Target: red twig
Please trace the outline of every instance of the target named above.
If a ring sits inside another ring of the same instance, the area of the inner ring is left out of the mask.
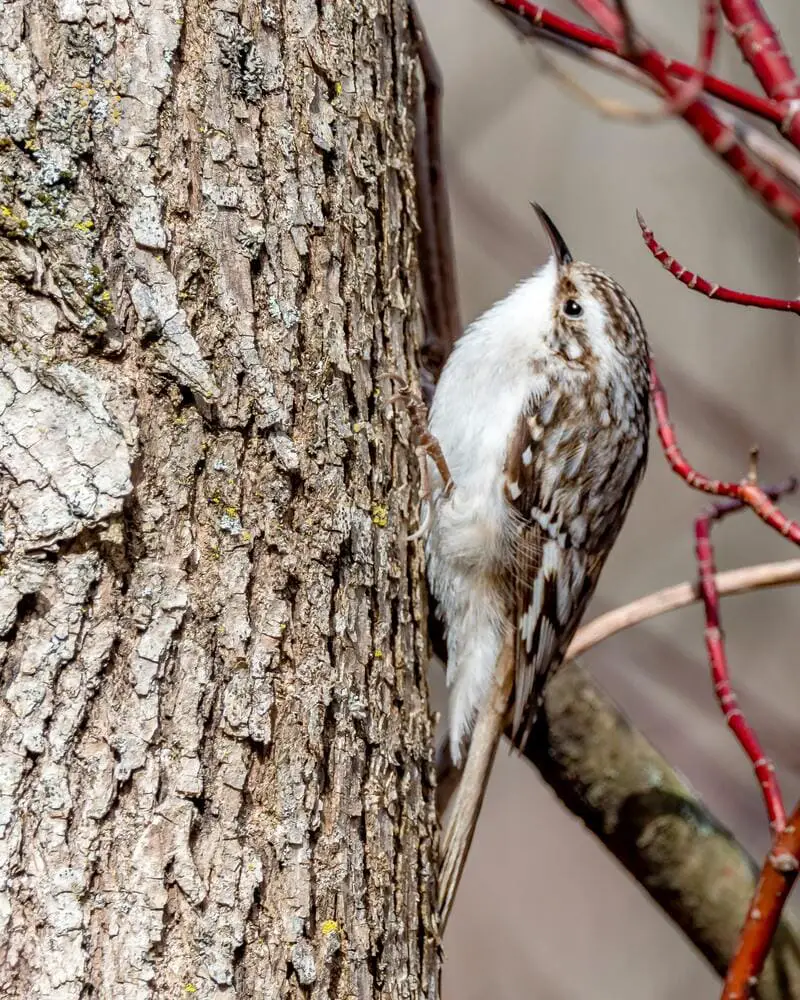
[[[756,295],[739,291],[713,283],[682,266],[678,260],[668,254],[666,250],[656,239],[641,214],[637,211],[637,217],[646,245],[654,257],[677,279],[691,289],[710,298],[720,301],[769,310],[791,312],[800,315],[800,299],[780,299]]]
[[[716,570],[713,546],[711,542],[711,524],[746,506],[741,500],[734,499],[715,503],[696,519],[694,527],[699,588],[705,611],[705,638],[715,694],[728,725],[753,765],[756,777],[761,787],[771,827],[775,834],[781,833],[785,824],[785,808],[772,761],[767,758],[754,731],[748,723],[740,708],[731,684],[723,633],[721,626],[719,593],[716,584]],[[771,500],[776,500],[783,494],[796,490],[798,482],[793,478],[780,486],[764,491]]]
[[[724,13],[740,51],[770,98],[781,102],[784,113],[781,129],[795,146],[800,147],[800,83],[791,61],[785,51],[777,31],[757,0],[721,0]]]
[[[694,469],[686,459],[678,445],[673,426],[670,420],[666,393],[651,359],[650,369],[651,381],[651,396],[657,421],[657,431],[665,456],[673,471],[691,487],[700,491],[741,501],[745,505],[751,508],[764,522],[796,544],[800,545],[800,524],[789,519],[777,508],[768,495],[758,484],[749,479],[736,483],[713,480]]]
[[[706,77],[712,65],[718,36],[718,26],[719,8],[717,0],[705,0],[701,4],[701,11],[697,63],[694,77],[680,88],[678,92],[668,103],[668,111],[679,115],[702,94],[705,88]]]
[[[593,19],[603,32],[610,36],[618,38],[619,34],[620,23],[618,14],[610,9],[603,0],[574,0],[574,3]]]
[[[739,141],[733,129],[721,121],[705,102],[695,99],[679,113],[710,149],[728,164],[747,186],[761,197],[766,206],[782,221],[790,221],[800,229],[800,196],[780,180],[762,168]],[[669,100],[673,103],[680,100],[681,85],[671,75],[670,66],[675,66],[655,50],[640,43],[632,46],[583,29],[546,11],[539,5],[526,0],[493,0],[497,5],[514,12],[536,25],[541,25],[590,45],[610,51],[643,70],[649,77],[659,84]],[[687,73],[691,77],[696,71],[690,66]],[[706,89],[711,90],[706,78]]]
[[[719,0],[701,0],[698,51],[696,66],[686,82],[666,104],[663,112],[679,115],[706,90],[706,78],[712,64],[718,36]],[[625,38],[627,26],[628,34],[633,25],[625,25],[619,13],[613,10],[602,0],[575,0],[578,6],[594,19],[601,29],[623,44],[623,53],[628,46]]]
[[[768,96],[782,106],[781,130],[789,135],[794,128],[800,136],[800,121],[797,117],[800,102],[794,103],[800,96],[800,83],[775,29],[757,0],[719,0],[733,35],[746,60],[750,64]],[[627,11],[627,0],[616,0],[616,10],[611,9],[606,0],[575,0],[578,6],[593,18],[602,30],[620,42],[631,29],[630,17]],[[698,65],[707,59],[706,72],[710,66],[715,42],[718,7],[718,0],[704,0],[701,4],[701,41]]]
[[[705,102],[698,100],[687,105],[679,113],[712,151],[726,162],[749,188],[760,195],[765,204],[781,219],[790,219],[800,229],[800,197],[779,179],[762,168],[739,141],[734,130],[724,123]],[[656,50],[644,42],[634,31],[627,8],[627,0],[615,0],[620,13],[620,38],[627,38],[626,48],[629,59],[659,84],[673,101],[679,100],[679,89],[666,70],[663,58]]]
[[[542,27],[561,37],[573,40],[594,49],[605,51],[631,62],[623,53],[621,45],[612,38],[581,26],[545,9],[540,5],[518,0],[491,0],[495,5],[525,19],[535,27]],[[707,93],[728,104],[751,113],[780,127],[786,114],[779,102],[764,98],[712,75],[707,75],[704,89]],[[666,68],[670,75],[685,80],[693,78],[696,72],[695,66],[662,56]]]
[[[729,966],[721,1000],[744,1000],[751,996],[768,954],[779,922],[782,910],[796,877],[800,863],[800,804],[797,805],[783,830],[776,838],[763,866],[750,908],[741,932],[736,952]]]

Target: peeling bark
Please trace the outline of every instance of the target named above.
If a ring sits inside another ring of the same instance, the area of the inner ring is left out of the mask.
[[[215,0],[7,0],[0,8],[0,634],[0,981],[8,997],[400,997],[437,996],[438,949],[432,919],[435,818],[419,560],[404,541],[412,489],[405,418],[392,423],[380,397],[379,377],[388,367],[415,374],[418,323],[413,242],[413,53],[405,0]]]

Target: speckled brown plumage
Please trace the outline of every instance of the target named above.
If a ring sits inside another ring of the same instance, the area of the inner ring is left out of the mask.
[[[636,308],[616,281],[586,264],[574,264],[559,283],[553,315],[553,351],[578,373],[579,392],[553,381],[541,399],[531,400],[520,416],[506,457],[504,494],[517,514],[519,526],[513,582],[508,588],[509,612],[516,624],[514,736],[524,742],[542,697],[546,680],[563,655],[593,594],[602,568],[623,523],[646,462],[649,418],[646,336]],[[583,317],[566,318],[560,304],[588,291],[602,303],[616,349],[629,360],[612,386],[603,383],[597,370],[599,362],[590,345]],[[618,403],[619,379],[627,380],[622,404]]]

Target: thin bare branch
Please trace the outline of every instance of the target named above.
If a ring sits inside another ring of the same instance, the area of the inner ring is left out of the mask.
[[[461,331],[455,263],[448,195],[442,145],[441,74],[422,22],[415,0],[410,0],[409,9],[417,36],[419,57],[423,75],[423,95],[417,118],[415,165],[418,210],[420,218],[419,251],[421,276],[424,294],[426,327],[423,354],[424,363],[432,382],[436,381],[444,361]],[[429,396],[432,392],[431,384],[424,387]]]
[[[723,123],[733,131],[738,139],[751,153],[787,181],[800,189],[800,156],[789,146],[767,135],[764,131],[730,112],[722,101],[706,93],[705,98]],[[618,77],[638,88],[660,96],[664,94],[659,86],[643,72],[620,57],[604,50],[590,47],[581,42],[542,28],[527,32],[521,30],[528,23],[518,19],[520,30],[528,37],[564,51],[574,58]],[[556,64],[556,75],[563,75],[565,84],[575,91],[577,97],[605,116],[610,110],[610,117],[621,117],[615,104],[620,103],[601,100]],[[627,120],[633,120],[637,114],[652,114],[637,108]],[[548,71],[553,67],[553,60],[547,58],[543,63]],[[653,120],[657,120],[661,113],[653,112]]]
[[[706,78],[712,63],[718,36],[717,26],[719,10],[716,0],[703,0],[700,5],[701,9],[700,31],[697,62],[694,75],[677,89],[675,93],[655,109],[637,108],[619,101],[597,97],[549,59],[543,64],[577,96],[603,116],[622,120],[634,124],[654,124],[674,115],[680,116],[704,91]],[[593,0],[575,0],[584,11],[597,19],[601,27],[613,33],[620,19],[604,5]],[[629,33],[633,30],[626,16],[623,20]],[[650,89],[663,96],[663,90],[656,85]]]
[[[579,629],[568,650],[568,659],[576,658],[606,639],[633,626],[667,613],[689,606],[701,600],[698,584],[686,581],[651,594],[597,617]],[[767,563],[719,573],[716,577],[716,586],[720,596],[731,596],[800,582],[800,558],[776,563]]]
[[[680,112],[681,116],[710,150],[728,165],[746,187],[759,196],[764,204],[777,219],[800,228],[800,194],[780,177],[768,172],[749,152],[736,135],[713,111],[707,101],[697,98]],[[675,80],[676,64],[655,49],[642,44],[631,26],[626,3],[617,0],[617,9],[625,13],[619,34],[625,41],[592,32],[555,15],[529,0],[491,0],[494,4],[527,19],[535,30],[540,26],[625,58],[648,74],[659,86],[670,100],[679,102],[683,87]],[[708,75],[705,80],[705,91],[734,97],[741,106],[755,104],[746,94],[732,95],[729,88],[716,86],[720,82]],[[771,101],[762,113],[773,120],[783,121],[785,109]],[[693,68],[689,73],[689,79],[696,75]]]

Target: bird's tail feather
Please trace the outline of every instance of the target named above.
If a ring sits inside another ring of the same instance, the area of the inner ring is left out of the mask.
[[[563,662],[563,655],[557,655],[535,676],[533,687],[519,728],[512,729],[509,752],[516,751],[520,754],[524,753],[526,745],[544,704],[547,685],[552,676]]]
[[[470,847],[498,744],[506,724],[508,705],[513,683],[513,644],[508,640],[503,649],[489,694],[485,699],[472,735],[462,776],[458,787],[444,838],[444,845],[439,878],[439,932],[443,933],[451,910]]]

